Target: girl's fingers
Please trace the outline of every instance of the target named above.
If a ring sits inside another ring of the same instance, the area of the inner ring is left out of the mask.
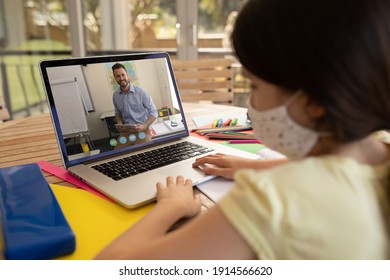
[[[180,185],[184,184],[184,178],[181,176],[177,176],[176,181],[176,185]]]
[[[172,186],[174,184],[174,180],[172,176],[168,176],[166,179],[166,181],[167,187]]]
[[[192,184],[193,186],[192,181],[191,179],[186,179],[185,182],[185,186],[191,187],[192,189]]]

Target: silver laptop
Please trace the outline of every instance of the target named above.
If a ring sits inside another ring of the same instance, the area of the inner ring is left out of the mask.
[[[158,181],[165,182],[167,176],[182,175],[193,180],[194,185],[213,178],[212,176],[205,176],[201,170],[191,166],[195,158],[205,154],[221,152],[255,159],[256,155],[198,138],[190,136],[169,56],[166,52],[146,53],[46,60],[39,62],[40,70],[64,166],[70,172],[125,207],[134,208],[154,200],[156,196],[156,185]],[[125,66],[131,83],[143,89],[152,98],[159,115],[150,127],[148,138],[115,125],[113,95],[118,86],[112,72],[112,65],[118,62]]]

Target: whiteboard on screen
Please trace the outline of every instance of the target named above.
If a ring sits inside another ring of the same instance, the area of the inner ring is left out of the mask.
[[[55,80],[62,80],[68,77],[77,77],[77,82],[79,89],[80,95],[85,105],[89,112],[94,111],[94,107],[91,99],[86,81],[84,75],[83,70],[84,66],[78,65],[71,65],[63,67],[55,67],[48,69],[48,75],[50,81]]]
[[[80,91],[78,85],[76,77],[75,77],[51,81],[51,88],[62,132],[64,138],[68,138],[76,136],[81,134],[85,134],[89,132],[87,120],[86,115],[88,111],[80,95]]]

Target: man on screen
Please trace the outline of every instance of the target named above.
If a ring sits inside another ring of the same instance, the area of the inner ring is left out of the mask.
[[[151,97],[146,91],[130,82],[127,70],[124,65],[120,63],[116,63],[112,67],[114,77],[120,88],[113,93],[113,102],[115,110],[115,116],[116,126],[122,137],[119,140],[120,144],[132,144],[150,140],[149,127],[157,117],[157,109]]]

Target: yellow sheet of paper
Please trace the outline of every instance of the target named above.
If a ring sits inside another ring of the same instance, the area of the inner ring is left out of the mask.
[[[130,210],[112,202],[101,198],[84,190],[52,184],[50,184],[53,191],[67,220],[76,236],[76,249],[74,253],[58,258],[59,259],[70,259],[81,260],[92,259],[96,254],[113,240],[147,213],[154,206],[153,202],[139,208]]]

